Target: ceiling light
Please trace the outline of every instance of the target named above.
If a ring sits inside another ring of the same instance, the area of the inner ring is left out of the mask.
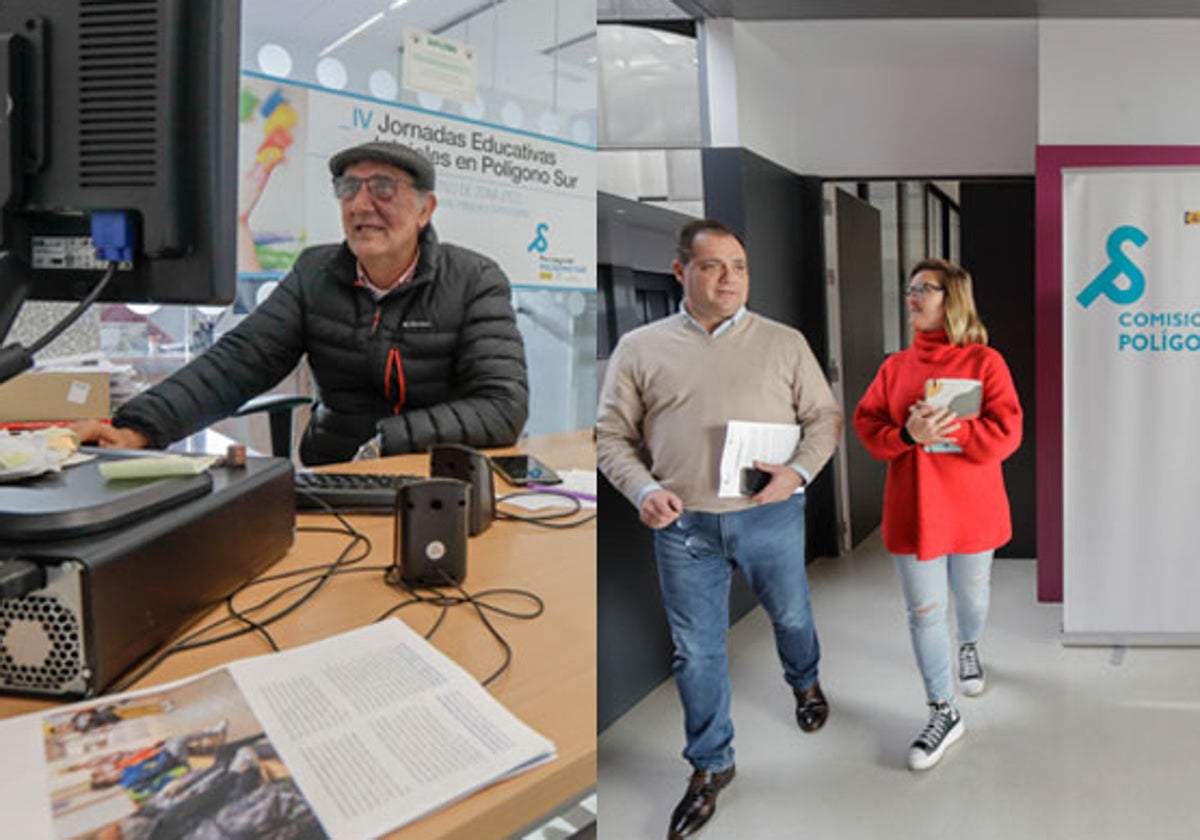
[[[336,49],[371,26],[380,21],[384,16],[384,12],[379,12],[354,28],[341,37],[324,48],[319,53],[319,57],[323,57]]]

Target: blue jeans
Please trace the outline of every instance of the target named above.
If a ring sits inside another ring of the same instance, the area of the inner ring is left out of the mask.
[[[951,554],[919,562],[914,555],[893,555],[900,578],[906,604],[911,641],[929,702],[954,701],[954,688],[947,616],[949,593],[954,592],[958,644],[979,642],[986,622],[990,598],[990,572],[994,551],[972,554]]]
[[[698,770],[721,770],[733,764],[733,727],[730,714],[731,693],[726,642],[731,574],[735,565],[740,569],[770,617],[786,681],[795,689],[808,688],[818,677],[819,645],[811,612],[805,564],[804,496],[800,494],[781,502],[724,514],[685,511],[674,523],[654,533],[661,595],[674,645],[672,669],[684,708],[687,745],[682,755]]]

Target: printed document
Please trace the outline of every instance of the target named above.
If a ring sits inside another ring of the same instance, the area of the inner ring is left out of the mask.
[[[801,435],[801,427],[795,424],[767,423],[734,420],[728,422],[720,466],[718,496],[722,498],[742,496],[740,477],[742,468],[752,468],[755,460],[775,464],[789,464],[795,454]],[[795,492],[804,492],[802,488]]]
[[[253,826],[256,837],[323,836],[350,840],[379,836],[496,782],[555,758],[554,744],[515,718],[470,675],[396,618],[390,619],[293,650],[238,661],[195,677],[152,689],[104,697],[0,722],[0,813],[5,814],[5,835],[31,839],[103,836],[227,836]]]

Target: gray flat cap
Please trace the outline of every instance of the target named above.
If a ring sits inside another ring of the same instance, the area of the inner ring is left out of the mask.
[[[388,141],[371,141],[336,152],[329,160],[330,171],[336,177],[341,175],[348,166],[363,161],[377,161],[400,168],[411,175],[414,187],[420,190],[431,191],[435,186],[435,171],[431,163],[417,151],[405,145]]]

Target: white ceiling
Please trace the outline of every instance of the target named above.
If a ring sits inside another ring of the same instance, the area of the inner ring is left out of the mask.
[[[531,43],[537,52],[549,55],[558,47],[559,57],[585,67],[595,61],[595,6],[586,0],[410,0],[393,9],[395,0],[243,0],[243,41],[259,43],[284,36],[291,43],[321,50],[362,23],[382,13],[381,19],[333,53],[337,55],[350,51],[392,49],[401,45],[403,31],[407,26],[463,40],[490,35],[497,15],[502,19],[506,43],[523,32],[536,34]]]
[[[327,44],[361,22],[380,12],[384,12],[385,20],[360,36],[366,42],[392,37],[393,27],[401,20],[408,25],[432,31],[478,5],[480,0],[441,0],[435,3],[412,0],[399,9],[390,10],[391,0],[243,0],[243,27],[248,36],[276,32],[285,27],[297,41]]]
[[[902,0],[752,0],[597,0],[597,14],[600,21],[665,20],[682,16],[693,19],[728,18],[746,20],[950,18],[1191,18],[1200,17],[1200,4],[1195,0]]]
[[[477,111],[457,103],[429,104],[401,86],[396,100],[495,122],[506,103],[517,103],[527,115],[548,110],[558,116],[559,130],[581,114],[593,121],[596,107],[596,10],[592,0],[408,0],[397,5],[396,0],[242,0],[242,66],[305,83],[320,83],[315,68],[324,59],[334,59],[343,67],[344,85],[334,85],[347,92],[393,98],[376,92],[369,85],[370,76],[381,70],[399,80],[402,76],[401,48],[406,28],[416,28],[474,47],[478,88]],[[285,73],[262,66],[258,58],[264,45],[279,45],[287,51],[292,67]],[[337,41],[372,19],[372,24],[335,47]],[[529,123],[514,127],[534,128]]]
[[[664,20],[689,19],[693,16],[679,7],[670,0],[596,0],[596,16],[598,20],[606,22],[648,20]]]

